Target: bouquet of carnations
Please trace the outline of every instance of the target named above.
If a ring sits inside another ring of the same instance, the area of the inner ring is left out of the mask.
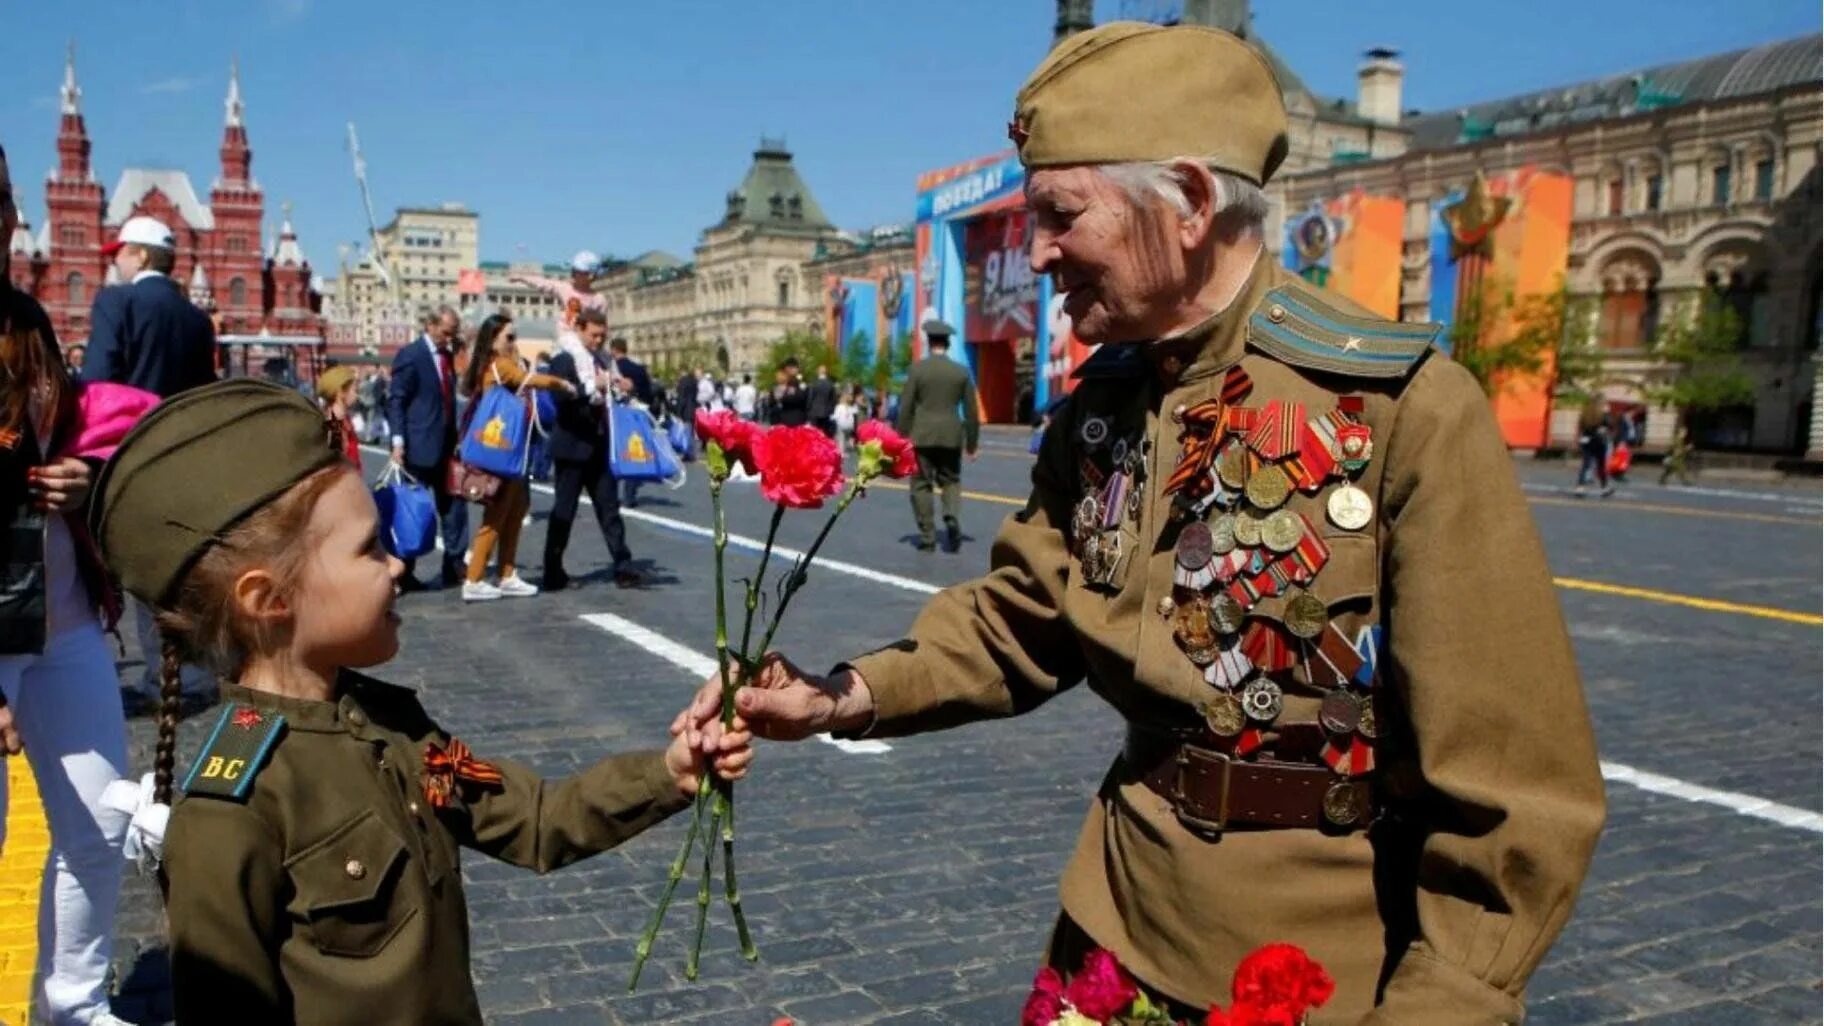
[[[858,424],[859,457],[855,476],[845,481],[842,453],[836,443],[816,428],[801,426],[762,427],[726,411],[698,411],[694,423],[702,441],[712,506],[715,573],[716,650],[721,682],[721,721],[726,728],[734,718],[734,696],[765,655],[794,596],[806,583],[808,571],[840,515],[879,477],[906,478],[917,470],[913,446],[881,421]],[[725,900],[731,911],[743,956],[751,961],[759,957],[740,903],[734,859],[734,792],[732,783],[705,771],[693,805],[690,825],[650,920],[637,945],[629,992],[635,989],[669,905],[699,843],[701,847],[695,932],[685,966],[686,979],[696,980],[709,910],[719,834]],[[738,645],[730,645],[724,567],[727,538],[722,490],[735,467],[759,478],[759,491],[774,507],[756,573],[746,582],[744,613]],[[750,647],[778,531],[787,509],[819,509],[832,497],[836,504],[812,543],[776,583],[776,595],[758,644]]]
[[[1247,955],[1238,965],[1231,985],[1232,1003],[1228,1010],[1213,1005],[1199,1024],[1173,1019],[1144,994],[1110,951],[1098,948],[1089,953],[1079,971],[1068,980],[1050,966],[1040,970],[1022,1013],[1021,1026],[1304,1026],[1307,1012],[1326,1003],[1334,992],[1334,982],[1322,966],[1293,944],[1268,944]]]

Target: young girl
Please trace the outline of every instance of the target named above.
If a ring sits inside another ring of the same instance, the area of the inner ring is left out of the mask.
[[[328,428],[337,440],[337,445],[353,465],[360,467],[359,434],[352,420],[354,404],[356,399],[356,382],[352,371],[346,366],[338,365],[325,370],[317,379],[317,392],[323,404],[323,412]]]
[[[708,762],[729,779],[743,776],[752,755],[744,726],[691,749],[681,736],[666,750],[611,756],[570,779],[545,781],[514,761],[484,761],[431,720],[413,693],[357,672],[392,658],[398,647],[392,585],[402,566],[380,548],[375,508],[357,472],[326,444],[320,414],[294,391],[240,378],[192,390],[163,403],[137,426],[99,476],[94,521],[108,562],[126,588],[155,606],[174,649],[164,655],[168,671],[182,655],[207,659],[225,675],[225,710],[182,782],[185,796],[171,814],[163,851],[176,1021],[191,1023],[479,1023],[458,846],[543,872],[612,847],[686,806]],[[173,779],[174,717],[163,716],[155,763],[158,790],[168,793]]]
[[[517,478],[504,481],[484,506],[483,522],[472,540],[462,598],[468,602],[537,595],[538,588],[522,579],[515,568],[520,531],[531,502],[526,474]],[[495,314],[484,320],[476,333],[468,366],[461,379],[461,393],[469,398],[471,411],[482,392],[495,383],[517,391],[523,386],[574,395],[576,390],[566,380],[547,374],[527,372],[520,359],[510,316]],[[498,542],[499,586],[484,581],[487,564]]]

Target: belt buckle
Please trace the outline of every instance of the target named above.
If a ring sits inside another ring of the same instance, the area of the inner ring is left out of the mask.
[[[1226,829],[1229,810],[1229,795],[1233,760],[1224,754],[1185,744],[1180,746],[1175,758],[1176,768],[1173,785],[1173,810],[1180,823],[1194,831],[1206,834],[1218,834]],[[1185,785],[1186,770],[1194,759],[1221,766],[1216,818],[1208,819],[1189,812]]]

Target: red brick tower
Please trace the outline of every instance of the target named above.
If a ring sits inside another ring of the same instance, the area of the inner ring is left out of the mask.
[[[57,144],[59,166],[46,185],[49,270],[37,295],[49,314],[60,339],[66,346],[87,337],[90,306],[105,277],[108,262],[102,257],[104,199],[102,186],[95,180],[90,163],[91,146],[80,107],[81,91],[76,82],[73,43],[68,53],[61,95],[61,116]]]
[[[226,334],[255,334],[261,329],[264,318],[262,309],[263,275],[261,247],[262,191],[251,175],[252,154],[245,129],[237,63],[231,66],[223,140],[220,152],[220,177],[214,182],[209,199],[215,226],[205,262],[208,280],[212,283],[221,331]]]

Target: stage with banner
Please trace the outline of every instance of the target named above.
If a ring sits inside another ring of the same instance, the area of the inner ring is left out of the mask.
[[[1358,189],[1340,197],[1314,202],[1303,212],[1287,218],[1281,265],[1313,283],[1348,298],[1372,312],[1391,319],[1399,318],[1403,216],[1405,205],[1401,199],[1368,195]]]
[[[1515,328],[1511,313],[1528,298],[1547,295],[1562,288],[1569,255],[1572,184],[1570,177],[1529,167],[1486,178],[1478,175],[1468,187],[1456,190],[1432,204],[1430,219],[1430,319],[1448,325],[1442,343],[1447,349],[1463,345],[1497,345],[1511,338]],[[1507,445],[1522,448],[1544,447],[1548,442],[1556,355],[1548,351],[1544,365],[1536,374],[1497,376],[1491,402]]]

